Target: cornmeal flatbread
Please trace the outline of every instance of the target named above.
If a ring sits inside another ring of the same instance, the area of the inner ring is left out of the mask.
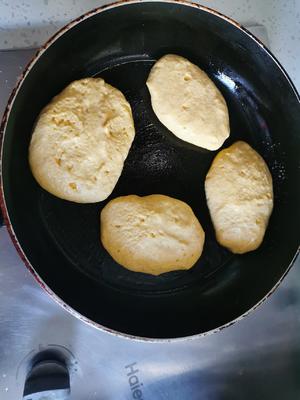
[[[242,254],[257,249],[262,242],[273,207],[273,191],[272,178],[266,163],[260,155],[246,143],[242,141],[238,141],[231,146],[219,152],[213,162],[206,177],[205,184],[205,189],[208,206],[215,229],[217,241],[222,245],[228,248],[234,253]]]
[[[80,203],[92,203],[106,199],[112,192],[121,174],[124,162],[127,156],[135,135],[134,125],[130,106],[121,92],[107,83],[102,78],[87,78],[72,82],[44,108],[38,118],[32,137],[29,150],[29,161],[32,172],[38,183],[47,191],[60,198]]]
[[[221,93],[206,73],[186,59],[177,55],[169,54],[164,56],[156,62],[151,71],[147,81],[147,85],[150,93],[153,110],[160,121],[175,135],[179,138],[200,147],[210,150],[215,150],[222,146],[230,132],[228,111],[226,103]]]
[[[188,270],[194,265],[201,255],[204,243],[205,235],[201,226],[190,207],[184,202],[167,196],[155,194],[143,197],[132,195],[115,198],[104,207],[101,213],[101,238],[102,244],[115,261],[129,270],[156,275],[175,270]]]

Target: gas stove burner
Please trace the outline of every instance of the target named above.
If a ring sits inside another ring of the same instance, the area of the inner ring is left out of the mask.
[[[85,324],[68,313],[43,292],[26,269],[18,256],[5,227],[0,232],[0,400],[26,399],[41,400],[41,393],[48,399],[64,400],[68,397],[53,397],[56,389],[56,395],[69,396],[73,400],[128,400],[141,399],[162,400],[237,399],[250,400],[254,399],[293,400],[300,398],[300,366],[299,362],[300,346],[299,336],[300,328],[300,258],[274,295],[253,313],[242,321],[216,334],[197,339],[172,343],[143,343],[113,336]],[[36,49],[0,51],[0,116],[15,84],[17,77]],[[39,386],[40,394],[33,391],[33,382],[46,382],[50,375],[55,375],[61,386],[51,384],[52,396],[44,390],[46,386]],[[263,29],[256,28],[254,33],[265,40]],[[105,303],[98,306],[105,307]]]

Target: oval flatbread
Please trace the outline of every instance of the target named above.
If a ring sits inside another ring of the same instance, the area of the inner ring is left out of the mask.
[[[260,155],[246,143],[242,141],[238,141],[231,146],[219,152],[213,162],[206,177],[205,184],[205,189],[208,206],[216,233],[217,241],[222,245],[228,248],[234,253],[242,254],[257,249],[262,242],[273,207],[273,191],[272,178],[266,163]]]
[[[187,204],[181,201],[167,196],[155,194],[143,197],[132,195],[116,198],[109,202],[103,209],[101,213],[101,238],[102,244],[115,261],[129,270],[156,275],[175,270],[185,270],[191,268],[201,256],[205,237],[204,231],[192,210]]]
[[[124,162],[127,156],[135,135],[134,125],[130,106],[121,92],[108,84],[102,78],[87,78],[72,82],[44,108],[38,118],[31,140],[29,151],[29,161],[32,172],[38,183],[47,191],[60,198],[80,203],[92,203],[106,199],[112,192],[121,174]]]
[[[168,54],[157,61],[153,67],[147,80],[147,84],[151,97],[152,106],[155,113],[159,120],[175,135],[179,138],[200,147],[210,150],[215,150],[222,146],[230,132],[229,127],[229,117],[226,103],[221,93],[206,73],[186,59],[178,55]]]

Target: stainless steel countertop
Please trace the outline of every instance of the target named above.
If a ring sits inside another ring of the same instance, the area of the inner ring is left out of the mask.
[[[134,399],[132,388],[137,380],[142,394],[142,399],[155,400],[169,399],[174,400],[269,400],[295,400],[300,398],[300,263],[299,259],[279,288],[265,303],[243,320],[220,332],[206,337],[182,342],[161,344],[137,342],[115,337],[87,325],[69,314],[43,292],[21,262],[4,227],[0,229],[0,400],[21,400],[25,376],[32,356],[43,349],[60,349],[65,356],[71,371],[71,400],[89,399],[104,400]],[[17,77],[32,54],[33,50],[0,51],[0,116]]]

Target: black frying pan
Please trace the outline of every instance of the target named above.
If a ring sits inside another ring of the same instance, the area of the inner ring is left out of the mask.
[[[180,2],[124,2],[101,8],[82,16],[64,28],[42,47],[26,70],[8,104],[2,126],[2,210],[13,240],[21,256],[42,286],[66,308],[94,326],[127,335],[149,338],[177,338],[200,334],[223,327],[257,305],[272,292],[291,266],[298,249],[299,227],[299,189],[300,109],[299,98],[285,71],[260,42],[235,22],[211,10],[193,4]],[[177,139],[158,120],[150,107],[150,98],[145,82],[154,61],[166,53],[174,53],[184,56],[205,70],[223,93],[229,107],[231,130],[230,138],[224,143],[225,148],[238,139],[245,140],[264,157],[273,175],[275,198],[275,206],[263,244],[258,250],[240,256],[234,255],[217,244],[204,195],[204,178],[216,152],[203,150]],[[28,147],[34,122],[42,108],[71,81],[88,76],[100,76],[124,93],[132,106],[137,134],[119,181],[109,200],[96,204],[82,205],[61,200],[42,190],[33,178],[28,165]],[[191,270],[168,273],[157,277],[130,272],[114,262],[101,245],[99,239],[99,214],[103,206],[113,197],[130,194],[146,195],[154,193],[165,194],[185,201],[191,206],[205,229],[206,237],[204,252],[201,258]]]

